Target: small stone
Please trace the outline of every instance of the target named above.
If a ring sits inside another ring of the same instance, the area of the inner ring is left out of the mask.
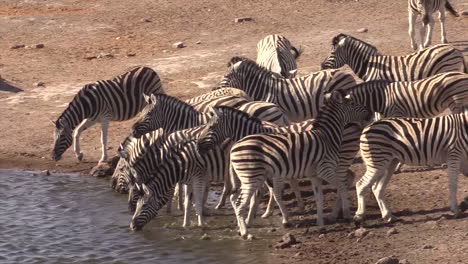
[[[35,43],[34,48],[40,49],[45,47],[45,45],[41,43],[40,44],[36,44]]]
[[[33,85],[37,87],[41,87],[45,86],[45,83],[43,82],[37,82],[33,84]]]
[[[182,42],[177,42],[172,45],[174,48],[181,48],[185,47],[184,43]]]
[[[92,60],[97,58],[98,57],[91,55],[87,55],[89,56],[85,56],[84,59],[88,60]]]
[[[102,53],[96,57],[99,59],[104,58],[113,58],[114,56],[112,54],[108,53]]]
[[[39,176],[50,176],[50,174],[49,170],[43,170],[45,171],[41,171],[39,174]]]
[[[459,14],[462,16],[468,16],[468,10],[464,11],[463,11]]]
[[[196,44],[201,44],[201,41],[197,41],[197,42],[194,43]]]
[[[378,260],[375,264],[399,264],[399,260],[396,258],[392,256],[390,257],[385,257]]]
[[[116,37],[115,40],[120,40],[122,38],[120,37]]]
[[[126,57],[127,56],[128,57],[132,57],[136,56],[136,53],[127,53]]]
[[[347,238],[350,238],[351,239],[355,237],[355,231],[350,232],[347,236]]]
[[[212,238],[209,236],[205,233],[201,236],[200,240],[209,240]]]
[[[25,48],[25,45],[23,44],[15,44],[11,46],[10,49],[14,49]]]
[[[359,33],[367,33],[368,32],[368,28],[361,28],[356,31]]]
[[[93,167],[90,173],[92,176],[97,177],[101,177],[110,176],[113,174],[114,170],[107,162],[102,162],[97,165],[98,166]]]
[[[407,259],[403,259],[399,261],[399,264],[410,264],[410,263]]]
[[[146,23],[152,22],[152,19],[148,18],[143,18],[142,21],[144,22],[148,22]]]
[[[274,228],[272,228],[268,231],[271,232],[275,232],[278,231]]]
[[[293,256],[295,257],[299,257],[304,255],[304,253],[302,252],[298,252]]]
[[[425,245],[421,248],[424,249],[432,249],[435,247],[431,245]]]
[[[298,241],[296,241],[296,239],[292,234],[288,233],[283,236],[281,241],[279,241],[275,248],[282,249],[291,247],[294,244],[298,243]]]
[[[397,229],[395,228],[390,228],[387,232],[387,236],[388,236],[399,233]]]
[[[253,20],[252,17],[238,17],[240,18],[235,18],[235,23],[239,23],[248,21],[252,21]]]
[[[164,50],[161,52],[166,53],[171,52],[168,50]]]
[[[256,237],[251,234],[248,234],[247,239],[247,240],[251,241],[256,239]]]
[[[365,228],[362,227],[354,231],[354,235],[357,237],[362,237],[366,236],[369,232],[370,231]]]
[[[317,237],[320,238],[326,237],[325,236],[325,234],[321,234]]]
[[[362,241],[362,237],[358,238],[357,238],[356,242],[358,243]]]
[[[441,178],[437,175],[433,177],[435,178],[433,179],[437,179]]]

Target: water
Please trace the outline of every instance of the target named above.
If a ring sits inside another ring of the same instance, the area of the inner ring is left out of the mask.
[[[128,263],[133,262],[150,263],[266,263],[268,254],[268,241],[261,239],[253,241],[243,241],[238,238],[231,221],[235,219],[233,215],[212,217],[207,218],[210,227],[203,231],[197,227],[186,230],[181,228],[181,217],[168,215],[156,218],[140,232],[132,232],[129,228],[131,216],[127,209],[126,196],[115,193],[110,189],[108,181],[87,176],[55,174],[48,176],[37,176],[32,172],[21,172],[10,170],[0,170],[0,263]],[[213,239],[203,241],[199,239],[204,231]]]

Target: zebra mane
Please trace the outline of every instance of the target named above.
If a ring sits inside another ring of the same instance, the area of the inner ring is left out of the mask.
[[[248,119],[249,121],[261,123],[263,121],[254,116],[252,116],[249,114],[245,112],[234,108],[229,106],[216,106],[214,108],[220,111],[225,115],[235,116],[239,116],[244,119]]]
[[[373,80],[371,81],[363,82],[356,85],[346,90],[343,91],[346,93],[351,92],[355,90],[362,89],[375,89],[375,87],[381,87],[379,86],[383,85],[385,86],[390,84],[391,82],[392,81],[384,80]]]
[[[276,78],[280,78],[285,79],[283,78],[285,77],[278,73],[270,71],[270,70],[258,64],[254,61],[245,57],[238,56],[231,58],[231,59],[228,63],[228,67],[230,67],[237,63],[237,62],[241,61],[243,62],[242,65],[247,65],[246,67],[252,68],[259,69],[259,71],[262,71]]]
[[[334,47],[343,39],[347,38],[353,41],[361,43],[376,50],[377,52],[377,48],[375,46],[368,43],[364,41],[349,35],[342,33],[341,33],[332,38],[332,46]]]
[[[96,83],[88,83],[83,86],[74,97],[70,102],[67,107],[61,114],[57,119],[55,123],[57,129],[59,129],[63,128],[62,125],[65,125],[60,120],[65,119],[68,114],[69,111],[78,111],[79,109],[72,110],[73,104],[77,101],[83,96],[94,89]],[[69,125],[72,125],[71,129],[72,129],[76,128],[71,124]]]
[[[164,132],[161,128],[147,133],[143,135],[139,138],[136,138],[131,135],[125,138],[118,150],[119,154],[123,154],[121,153],[124,152],[128,155],[135,147],[140,146],[141,146],[143,150],[145,150],[149,147],[159,143],[162,144],[162,143],[165,138]],[[144,153],[140,153],[139,157],[140,156],[144,156],[142,154],[146,153],[145,151]]]
[[[165,94],[155,94],[154,96],[156,97],[156,101],[162,101],[165,103],[166,103],[172,107],[181,108],[185,111],[191,111],[198,112],[194,107],[186,102],[179,99],[175,97]]]
[[[231,58],[227,64],[227,67],[230,67],[240,61],[246,61],[251,60],[246,57],[242,56],[235,56]]]

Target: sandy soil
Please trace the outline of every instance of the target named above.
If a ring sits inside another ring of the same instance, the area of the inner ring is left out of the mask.
[[[50,154],[53,137],[53,127],[49,119],[55,120],[77,91],[86,83],[113,77],[133,65],[147,65],[153,67],[160,75],[168,93],[183,99],[209,91],[209,87],[217,82],[224,71],[226,62],[235,54],[255,58],[255,46],[258,40],[269,34],[282,33],[295,45],[305,49],[298,63],[300,74],[318,70],[319,64],[329,51],[331,37],[343,31],[375,44],[383,54],[407,54],[411,51],[407,34],[407,20],[406,1],[363,0],[359,1],[311,0],[270,1],[266,0],[224,1],[207,0],[141,1],[107,0],[86,1],[80,0],[3,0],[0,9],[0,73],[4,81],[0,85],[0,139],[0,168],[27,168],[85,172],[95,165],[100,155],[99,126],[91,128],[82,135],[82,148],[85,155],[84,162],[78,163],[70,149],[58,163],[51,161]],[[443,215],[448,213],[447,176],[443,170],[420,171],[408,167],[405,172],[394,177],[386,193],[394,211],[403,221],[390,225],[383,224],[379,217],[376,203],[370,198],[370,219],[366,224],[372,234],[357,242],[346,237],[355,228],[352,224],[342,223],[327,226],[328,232],[320,238],[315,225],[287,230],[280,228],[277,233],[292,231],[302,243],[294,248],[283,250],[271,250],[271,262],[328,263],[372,263],[381,257],[394,255],[411,263],[468,263],[468,220],[466,212],[461,219],[453,220]],[[468,57],[468,19],[447,18],[448,40]],[[111,155],[129,131],[132,121],[111,124],[109,151]],[[295,220],[300,226],[312,224],[315,205],[310,201],[307,213],[295,216]],[[459,200],[468,195],[468,179],[460,177]],[[457,10],[468,10],[468,2],[464,0],[451,0]],[[234,17],[251,16],[254,21],[238,24],[234,23]],[[28,48],[10,49],[15,44],[30,46],[43,43],[45,48]],[[359,177],[364,173],[363,164],[357,164],[352,167]],[[175,50],[171,44],[182,40],[187,47]],[[439,24],[435,25],[433,42],[439,43]],[[386,232],[392,226],[398,229],[398,234],[387,237]],[[112,54],[113,58],[87,59],[101,54]],[[357,33],[356,29],[367,27],[369,33]],[[327,193],[327,201],[332,200],[333,192]],[[34,86],[36,82],[43,82],[45,87]]]

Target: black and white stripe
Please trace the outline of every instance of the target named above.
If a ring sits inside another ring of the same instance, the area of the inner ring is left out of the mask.
[[[258,42],[257,47],[257,55],[256,62],[260,65],[271,71],[279,74],[286,78],[294,78],[297,72],[297,67],[296,60],[300,55],[302,51],[295,48],[286,37],[278,34],[274,34],[267,36],[263,39]]]
[[[313,73],[299,78],[287,79],[260,66],[253,61],[242,57],[233,57],[228,65],[229,67],[218,87],[234,87],[242,89],[251,97],[255,100],[268,102],[276,104],[283,110],[291,121],[297,122],[316,117],[320,109],[323,105],[323,95],[328,92],[338,89],[346,89],[355,85],[358,81],[354,73],[341,70],[326,70]]]
[[[326,69],[339,68],[346,64],[364,81],[378,80],[397,81],[413,81],[423,79],[439,73],[450,72],[462,72],[466,71],[462,52],[449,45],[443,44],[438,45],[404,56],[388,56],[379,54],[377,48],[361,40],[345,34],[339,34],[332,39],[332,50],[330,54],[322,63],[321,68]]]
[[[415,29],[414,29],[417,17],[422,15],[422,26],[420,30],[420,48],[428,48],[431,44],[432,33],[434,25],[434,21],[433,14],[438,10],[441,27],[441,43],[448,43],[445,26],[445,11],[448,10],[452,16],[458,17],[459,15],[455,9],[452,6],[448,0],[408,0],[409,26],[409,34],[412,48],[416,50],[417,46],[415,39]]]
[[[55,140],[52,154],[52,158],[57,161],[61,159],[63,153],[74,143],[74,151],[78,160],[82,160],[84,154],[80,152],[79,137],[82,132],[94,124],[100,122],[102,129],[101,135],[102,151],[100,162],[107,161],[107,133],[109,121],[122,121],[130,119],[134,117],[142,110],[146,103],[143,98],[143,94],[151,94],[164,93],[159,76],[155,71],[148,67],[135,67],[125,73],[110,80],[101,80],[94,83],[85,85],[73,99],[65,110],[60,116],[55,123]]]
[[[426,119],[406,118],[393,118],[377,121],[365,128],[362,134],[360,148],[362,157],[366,165],[366,173],[356,184],[358,203],[358,209],[355,216],[355,221],[363,221],[365,214],[365,194],[371,186],[380,208],[384,220],[390,222],[396,220],[388,206],[384,198],[385,189],[393,174],[396,165],[401,162],[410,165],[438,165],[446,162],[448,166],[450,210],[457,216],[461,213],[457,203],[457,178],[461,170],[466,175],[468,175],[468,110],[462,114],[450,115]]]
[[[245,218],[246,210],[252,194],[264,183],[267,176],[272,180],[275,199],[283,216],[283,224],[288,224],[287,212],[282,202],[281,193],[283,186],[283,179],[294,179],[306,177],[311,177],[316,195],[317,211],[317,223],[323,227],[323,197],[320,187],[320,180],[326,180],[337,187],[339,196],[342,200],[342,206],[345,218],[350,217],[346,175],[338,175],[336,169],[339,164],[339,153],[343,138],[343,131],[346,124],[366,120],[371,116],[364,106],[356,105],[352,101],[341,98],[338,92],[333,93],[335,99],[329,102],[318,117],[313,129],[302,133],[260,134],[250,135],[235,143],[230,152],[231,165],[241,184],[235,185],[235,189],[241,189],[238,198],[233,197],[235,211],[240,229],[241,236],[245,237],[247,233]]]

